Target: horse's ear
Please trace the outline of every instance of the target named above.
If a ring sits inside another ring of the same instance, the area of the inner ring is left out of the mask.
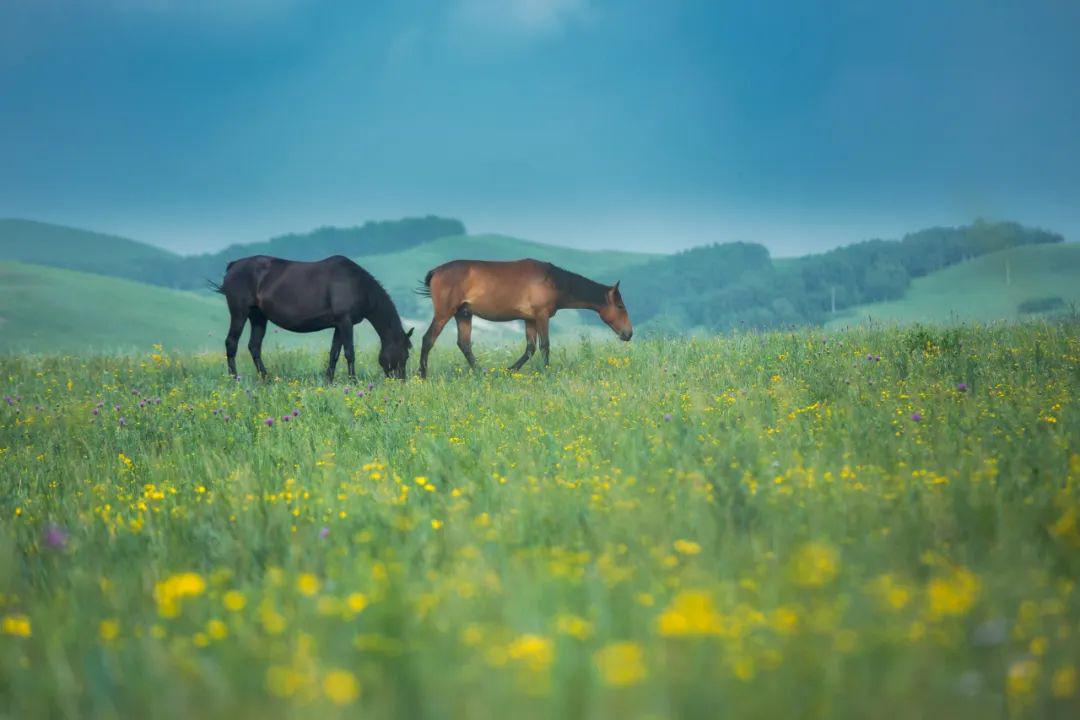
[[[406,338],[411,338],[415,329],[414,327],[408,330],[405,334]]]
[[[619,286],[621,281],[616,281],[616,282],[613,287],[614,292],[618,293],[619,291]]]

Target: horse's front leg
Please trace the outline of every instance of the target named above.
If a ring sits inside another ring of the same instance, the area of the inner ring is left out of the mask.
[[[328,366],[326,371],[327,381],[332,383],[336,372],[336,368],[342,345],[340,329],[335,328],[330,350]]]

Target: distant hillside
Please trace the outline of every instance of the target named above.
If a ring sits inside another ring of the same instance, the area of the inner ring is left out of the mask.
[[[624,280],[624,295],[635,319],[660,331],[677,332],[691,327],[720,332],[735,328],[772,328],[788,325],[823,324],[833,312],[868,303],[903,298],[913,280],[972,258],[1014,247],[1062,243],[1063,237],[1057,234],[1008,222],[995,223],[980,221],[958,228],[933,228],[913,233],[898,241],[872,240],[839,248],[821,254],[773,262],[766,248],[755,244],[737,243],[699,247],[634,267]]]
[[[829,327],[839,327],[859,322],[940,323],[972,321],[1014,320],[1038,315],[1040,307],[1049,312],[1066,311],[1080,303],[1080,243],[1066,243],[1012,248],[967,261],[914,280],[904,297],[894,301],[857,306],[829,321]]]
[[[0,220],[0,259],[73,269],[109,276],[136,279],[150,284],[183,289],[201,289],[208,279],[220,280],[229,261],[249,255],[266,254],[298,260],[313,260],[336,254],[351,256],[378,254],[403,250],[449,235],[462,235],[465,231],[464,224],[457,220],[428,216],[390,221],[370,221],[359,227],[343,228],[324,227],[308,233],[283,235],[264,242],[234,245],[215,253],[192,256],[181,256],[147,244],[124,238],[27,220]]]
[[[265,242],[231,246],[217,253],[184,258],[174,277],[162,276],[160,284],[178,287],[195,288],[203,286],[206,278],[220,279],[228,262],[246,256],[263,254],[295,260],[311,261],[334,255],[357,256],[370,256],[404,251],[446,236],[461,235],[466,231],[463,223],[459,220],[428,216],[421,218],[409,218],[393,221],[370,221],[361,226],[346,228],[324,227],[308,233],[283,235]]]
[[[19,219],[0,219],[0,259],[53,266],[118,277],[141,279],[161,265],[180,261],[181,257],[158,247],[120,237],[52,224]]]

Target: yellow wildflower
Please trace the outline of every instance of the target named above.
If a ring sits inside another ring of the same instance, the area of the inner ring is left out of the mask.
[[[929,584],[927,590],[928,594],[929,614],[932,618],[940,618],[948,616],[961,616],[967,613],[975,603],[980,593],[980,581],[974,574],[965,568],[960,567],[953,570],[950,574],[933,579]]]
[[[1068,666],[1057,669],[1053,675],[1051,681],[1051,692],[1055,698],[1063,699],[1072,697],[1076,694],[1077,688],[1077,672],[1075,667]]]
[[[578,616],[570,614],[561,614],[556,619],[556,631],[560,634],[570,636],[582,641],[587,638],[592,634],[593,628],[592,623]]]
[[[25,614],[12,614],[5,616],[0,624],[0,629],[4,634],[23,637],[30,637],[32,634],[31,621]]]
[[[341,706],[347,705],[353,702],[359,697],[360,687],[354,675],[346,669],[335,669],[326,674],[323,680],[322,686],[324,694],[336,705]]]
[[[362,612],[367,606],[369,601],[366,595],[362,593],[356,592],[350,594],[346,600],[346,606],[350,612],[356,614]]]
[[[666,636],[716,635],[722,631],[722,617],[716,612],[711,595],[707,592],[691,590],[681,592],[674,598],[658,619],[658,630],[661,635]]]
[[[685,555],[698,555],[701,551],[701,546],[696,542],[688,540],[681,539],[674,541],[673,546],[677,553]]]
[[[525,634],[514,640],[507,648],[507,654],[509,658],[518,662],[535,671],[541,671],[550,666],[554,659],[554,647],[550,638],[533,634]]]
[[[315,595],[320,590],[320,583],[316,576],[310,573],[304,573],[299,576],[297,580],[297,588],[300,593],[309,597]]]
[[[104,642],[109,642],[115,639],[119,634],[119,621],[115,619],[107,619],[99,622],[99,637]]]
[[[638,643],[632,642],[620,642],[606,645],[593,655],[593,659],[605,684],[616,687],[630,686],[640,683],[648,675],[644,662],[644,651]]]
[[[224,594],[222,601],[225,608],[232,612],[239,612],[245,608],[247,601],[245,596],[242,592],[235,590],[230,590]]]
[[[188,572],[173,575],[155,585],[154,596],[160,616],[170,618],[177,617],[180,612],[180,602],[183,598],[197,596],[203,593],[206,587],[205,581],[198,573]]]
[[[790,566],[790,572],[793,583],[802,587],[813,588],[822,587],[832,582],[838,574],[839,566],[838,554],[832,546],[823,542],[814,541],[805,544],[794,553]]]

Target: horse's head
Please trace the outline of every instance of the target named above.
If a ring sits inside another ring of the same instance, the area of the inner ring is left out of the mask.
[[[409,332],[402,332],[395,337],[383,343],[379,355],[379,363],[387,377],[405,380],[406,374],[406,366],[411,346],[411,336],[414,330],[410,328]]]
[[[633,335],[633,331],[630,319],[619,289],[619,281],[607,289],[605,296],[606,303],[599,308],[598,312],[602,320],[624,341],[629,341]]]

